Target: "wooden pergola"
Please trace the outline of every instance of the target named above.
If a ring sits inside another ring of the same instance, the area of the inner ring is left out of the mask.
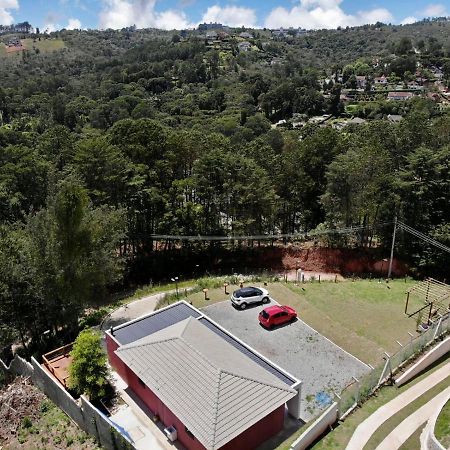
[[[450,285],[428,277],[426,280],[418,283],[408,290],[405,307],[405,314],[411,317],[428,308],[429,309],[428,322],[430,321],[431,317],[437,314],[443,315],[450,312]],[[411,313],[408,313],[408,308],[409,300],[411,295],[414,295],[424,302],[424,306]]]

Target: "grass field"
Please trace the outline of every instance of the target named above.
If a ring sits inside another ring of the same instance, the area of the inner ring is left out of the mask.
[[[65,48],[65,44],[63,40],[59,39],[42,39],[39,41],[33,42],[33,39],[25,39],[21,41],[26,50],[33,51],[36,47],[41,53],[45,54],[49,53]],[[16,52],[6,53],[6,46],[2,43],[0,43],[0,57],[17,58],[22,58],[22,52]]]
[[[33,39],[22,39],[22,45],[28,50],[33,50],[34,48],[39,49],[41,53],[49,53],[65,48],[65,44],[63,40],[59,39],[41,39],[41,41],[37,40],[33,43]]]
[[[441,412],[436,423],[435,432],[436,437],[445,448],[450,448],[450,399],[444,407]]]
[[[405,344],[409,339],[408,332],[415,333],[416,321],[404,316],[405,290],[414,283],[405,280],[392,281],[388,284],[365,280],[358,281],[307,283],[297,286],[291,283],[268,283],[267,287],[272,297],[279,302],[295,307],[300,318],[334,342],[366,363],[380,364],[383,351],[394,352],[399,348],[397,340]],[[203,292],[198,292],[187,297],[195,306],[200,308],[212,303],[229,299],[229,295],[225,295],[223,288],[210,289],[208,293],[209,300],[205,300]],[[228,293],[235,289],[236,285],[228,287]],[[420,305],[411,300],[411,307]]]

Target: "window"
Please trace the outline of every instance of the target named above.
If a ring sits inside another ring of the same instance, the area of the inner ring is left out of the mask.
[[[195,437],[191,431],[185,426],[185,431],[188,436],[192,439],[195,439]]]

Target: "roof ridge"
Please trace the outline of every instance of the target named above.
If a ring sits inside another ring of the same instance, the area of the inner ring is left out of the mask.
[[[217,388],[216,393],[215,409],[213,419],[213,430],[212,443],[212,447],[214,450],[216,443],[217,419],[219,410],[218,406],[219,404],[220,386],[222,381],[222,377],[223,369],[219,369],[218,372]]]
[[[275,383],[271,383],[266,381],[263,381],[250,377],[229,371],[230,370],[221,369],[221,373],[222,372],[235,377],[251,381],[259,384],[264,385],[288,392],[295,392],[295,389],[294,389],[287,385],[286,384],[284,388],[284,383],[280,382],[280,385],[276,385]]]
[[[177,336],[171,336],[173,337],[168,337],[160,339],[156,341],[148,342],[144,342],[137,344],[134,342],[119,347],[116,351],[117,352],[118,352],[134,348],[145,347],[143,346],[151,345],[159,343],[166,342],[173,340],[179,339],[181,337]]]

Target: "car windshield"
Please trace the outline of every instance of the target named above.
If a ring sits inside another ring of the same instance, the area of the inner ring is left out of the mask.
[[[261,314],[263,318],[268,319],[270,317],[268,313],[264,310],[263,310]]]

